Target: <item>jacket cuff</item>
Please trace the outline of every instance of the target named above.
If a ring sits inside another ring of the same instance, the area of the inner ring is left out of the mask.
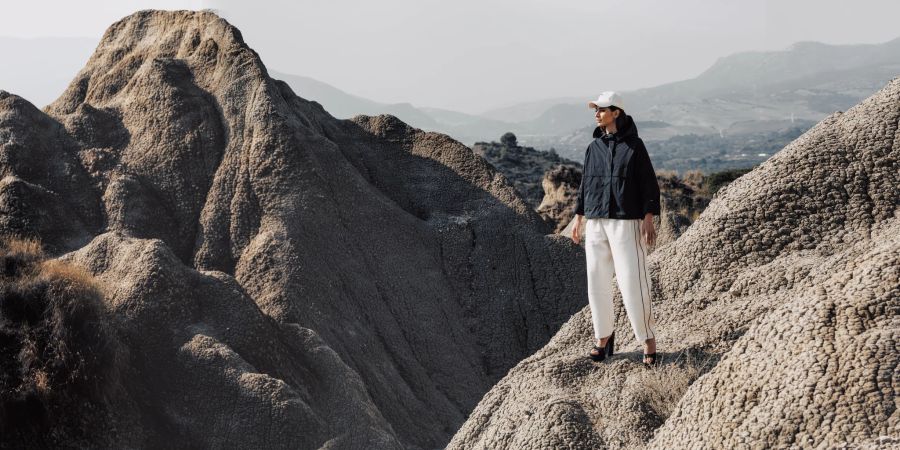
[[[648,213],[652,213],[653,215],[660,216],[661,212],[659,203],[655,201],[649,201],[644,204],[643,213],[645,215]]]

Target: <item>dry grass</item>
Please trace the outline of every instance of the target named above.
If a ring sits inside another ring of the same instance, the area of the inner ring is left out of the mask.
[[[713,357],[699,357],[690,352],[682,352],[676,357],[674,362],[662,361],[663,364],[641,371],[637,375],[629,376],[629,383],[639,387],[635,392],[640,402],[650,408],[656,416],[660,418],[660,423],[668,418],[691,384],[711,367],[713,363]]]
[[[666,169],[660,169],[655,171],[656,174],[658,178],[662,178],[677,179],[679,178],[678,172],[676,170]]]
[[[695,169],[693,170],[686,171],[682,177],[682,181],[698,190],[702,188],[704,183],[705,177],[702,171]]]
[[[41,260],[45,257],[39,241],[31,239],[20,239],[5,237],[0,238],[0,257],[2,257],[2,264],[0,264],[0,277],[28,278],[33,275],[36,262]]]
[[[101,291],[89,273],[77,266],[54,260],[47,260],[37,240],[2,238],[0,242],[0,434],[23,434],[53,425],[59,415],[65,415],[70,406],[101,398],[103,388],[114,371],[116,350],[112,332],[106,323]]]
[[[7,255],[27,255],[35,257],[43,257],[43,251],[40,242],[34,239],[27,239],[5,238],[3,244],[3,253]]]
[[[58,280],[65,280],[65,287],[70,289],[70,294],[76,295],[81,294],[86,296],[100,294],[101,290],[99,283],[82,267],[55,260],[45,260],[40,265],[38,272],[40,278],[47,281]]]

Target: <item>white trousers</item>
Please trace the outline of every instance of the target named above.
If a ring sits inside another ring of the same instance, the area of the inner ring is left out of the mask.
[[[640,219],[629,220],[625,219],[591,218],[586,221],[584,234],[587,264],[588,296],[591,311],[594,333],[597,340],[610,335],[614,329],[614,317],[612,279],[614,274],[622,296],[624,305],[635,335],[639,343],[656,336],[655,321],[652,313],[651,298],[651,280],[646,265],[646,250],[640,234]]]

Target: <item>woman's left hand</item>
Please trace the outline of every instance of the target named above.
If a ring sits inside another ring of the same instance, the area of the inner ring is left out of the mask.
[[[649,246],[654,246],[656,239],[656,233],[653,221],[653,216],[651,213],[647,213],[644,218],[641,225],[641,233],[644,239],[644,242]]]

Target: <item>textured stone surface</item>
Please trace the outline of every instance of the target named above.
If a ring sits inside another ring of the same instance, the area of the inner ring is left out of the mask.
[[[686,231],[708,205],[711,200],[709,194],[675,175],[670,173],[657,174],[661,195],[661,215],[653,218],[657,232],[657,240],[654,249],[674,241]]]
[[[445,136],[412,129],[389,115],[339,121],[267,75],[266,68],[234,27],[211,13],[143,11],[111,25],[90,60],[61,97],[42,112],[16,96],[0,91],[0,232],[41,238],[51,251],[85,267],[106,284],[111,317],[129,350],[126,364],[134,368],[123,395],[109,401],[122,411],[123,423],[102,431],[104,440],[128,447],[157,447],[172,439],[195,446],[326,448],[432,448],[444,446],[484,393],[517,362],[539,349],[584,302],[584,271],[575,246],[565,238],[545,235],[545,224],[498,172],[468,148]]]
[[[546,221],[554,227],[553,232],[560,233],[573,218],[582,176],[582,172],[579,168],[572,166],[558,166],[546,172],[541,181],[544,195],[542,201],[536,210]]]
[[[833,114],[757,168],[721,190],[698,219],[677,241],[658,248],[649,259],[653,282],[653,310],[659,325],[658,349],[665,365],[648,373],[640,366],[641,345],[635,341],[617,298],[616,341],[622,354],[597,365],[585,359],[592,343],[588,308],[575,315],[543,349],[523,361],[486,394],[448,448],[511,448],[512,443],[530,443],[517,448],[541,448],[540,442],[555,442],[563,448],[589,448],[598,444],[616,448],[825,448],[859,445],[865,447],[896,439],[900,431],[897,400],[900,335],[900,210],[900,130],[900,79],[895,79],[884,89],[846,112]]]
[[[580,171],[581,163],[561,157],[553,151],[542,151],[531,147],[516,145],[514,135],[511,140],[505,141],[501,136],[501,143],[493,142],[476,142],[472,148],[473,152],[484,158],[492,165],[505,175],[526,203],[536,210],[540,206],[547,190],[543,180],[546,173],[561,168],[576,168]],[[554,226],[555,223],[547,222]]]
[[[186,446],[269,447],[315,447],[330,439],[374,444],[386,448],[403,448],[369,395],[362,380],[315,332],[296,323],[280,323],[265,315],[232,276],[218,271],[197,271],[183,266],[164,241],[122,237],[114,232],[100,235],[87,246],[63,258],[92,272],[107,294],[106,300],[129,356],[124,375],[126,395],[112,398],[118,415],[131,421],[114,424],[119,445],[165,447],[176,438]],[[98,429],[97,439],[106,436]]]

